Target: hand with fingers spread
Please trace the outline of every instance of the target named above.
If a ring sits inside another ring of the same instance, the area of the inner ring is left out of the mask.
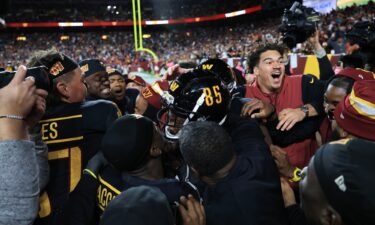
[[[287,207],[296,204],[296,202],[295,195],[293,190],[290,186],[288,182],[285,178],[281,178],[281,185],[282,193],[284,201],[284,206]]]
[[[276,125],[276,129],[283,131],[285,130],[287,131],[293,128],[293,127],[296,123],[301,121],[305,118],[306,114],[299,108],[294,109],[288,108],[287,109],[283,109],[278,115],[279,122],[277,126]]]
[[[255,118],[264,119],[268,118],[275,110],[274,106],[271,104],[258,99],[253,99],[253,100],[246,102],[242,108],[241,112],[241,116],[245,117],[246,116],[250,116],[251,118]]]
[[[287,153],[281,148],[280,147],[275,145],[271,145],[270,147],[271,153],[273,157],[278,168],[280,174],[281,174],[284,176],[289,178],[293,176],[293,172],[294,170],[292,165],[290,164]]]
[[[314,35],[308,38],[307,41],[307,42],[311,44],[311,45],[314,49],[315,53],[316,52],[323,48],[320,43],[319,40],[319,34],[320,32],[318,28],[316,28],[315,31]]]
[[[183,222],[184,225],[205,225],[206,223],[206,217],[203,205],[196,200],[195,200],[193,196],[189,194],[188,198],[182,196],[180,199],[179,209]]]
[[[186,73],[191,71],[191,69],[189,69],[181,68],[179,64],[177,64],[173,66],[168,68],[167,72],[163,75],[162,80],[166,80],[171,81],[169,80],[174,80],[178,75]]]

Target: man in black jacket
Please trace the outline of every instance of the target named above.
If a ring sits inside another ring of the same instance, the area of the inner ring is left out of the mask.
[[[88,164],[87,168],[84,171],[83,176],[76,189],[72,194],[65,212],[66,214],[64,224],[70,224],[74,225],[91,223],[97,224],[99,217],[104,211],[107,206],[116,196],[130,188],[145,185],[159,188],[166,196],[167,200],[171,204],[179,200],[181,196],[186,196],[190,193],[199,199],[199,194],[195,191],[195,187],[189,183],[166,177],[166,173],[162,161],[162,151],[166,151],[167,145],[162,135],[151,120],[140,115],[134,114],[130,114],[117,119],[109,129],[103,138],[102,143],[102,152],[98,153]]]
[[[50,169],[50,179],[48,184],[45,189],[41,192],[39,217],[34,224],[57,224],[62,211],[69,198],[69,193],[73,191],[81,177],[82,170],[86,165],[90,158],[98,152],[101,140],[106,130],[117,117],[121,115],[114,103],[103,100],[84,102],[86,95],[86,88],[81,70],[77,63],[69,57],[54,50],[35,53],[35,56],[31,58],[28,66],[46,66],[49,72],[53,87],[47,98],[47,109],[45,114],[40,123],[41,127],[42,139],[48,146],[48,157]]]
[[[184,159],[191,169],[207,186],[202,194],[207,217],[207,224],[213,224],[217,225],[231,224],[235,225],[242,224],[287,224],[286,218],[281,197],[280,183],[274,179],[277,175],[274,163],[266,145],[255,147],[240,148],[250,141],[246,136],[246,132],[260,132],[258,125],[254,120],[248,120],[247,124],[245,120],[236,127],[236,134],[231,138],[227,132],[221,127],[217,123],[205,121],[191,122],[183,127],[180,137],[180,150]],[[242,143],[231,140],[236,138],[238,140],[242,139]],[[261,138],[258,142],[262,142]]]

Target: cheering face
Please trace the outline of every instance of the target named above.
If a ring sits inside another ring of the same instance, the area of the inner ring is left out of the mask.
[[[330,120],[333,120],[333,113],[336,107],[339,103],[347,94],[345,89],[338,87],[332,86],[334,85],[329,85],[324,95],[324,108],[327,115]]]
[[[269,50],[264,52],[260,55],[260,60],[258,65],[254,67],[254,73],[257,77],[257,81],[262,91],[266,93],[272,93],[277,91],[281,88],[285,73],[285,60],[281,54],[277,51],[273,50]]]
[[[119,101],[123,99],[125,95],[125,81],[123,77],[119,75],[112,75],[108,78],[109,80],[110,88],[112,96],[117,100]]]
[[[108,76],[107,72],[103,71],[104,72],[98,72],[85,78],[86,84],[87,82],[88,93],[89,95],[93,95],[98,97],[102,99],[109,99],[111,95],[110,87],[109,85]]]

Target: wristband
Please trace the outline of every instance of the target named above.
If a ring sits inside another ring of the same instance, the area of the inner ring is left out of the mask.
[[[289,181],[294,182],[298,182],[302,179],[301,174],[301,168],[300,170],[297,166],[293,172],[293,176],[290,180],[289,178]]]
[[[316,57],[320,59],[324,57],[325,55],[326,57],[326,52],[324,48],[322,48],[317,51],[316,52],[314,51]]]
[[[9,119],[21,120],[25,120],[25,118],[21,116],[13,115],[0,115],[0,119],[4,118]]]

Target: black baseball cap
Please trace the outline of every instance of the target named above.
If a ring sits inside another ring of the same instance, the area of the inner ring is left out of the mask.
[[[375,220],[375,180],[373,177],[375,173],[375,163],[373,162],[375,157],[375,143],[367,140],[354,138],[355,139],[346,139],[324,145],[316,153],[314,157],[314,166],[317,177],[325,196],[330,204],[341,216],[346,224],[369,224]]]
[[[144,165],[149,157],[151,145],[153,141],[154,127],[153,121],[140,115],[134,114],[129,114],[117,119],[107,131],[102,140],[102,150],[105,157],[115,168],[121,171],[131,171],[139,168]]]
[[[106,72],[106,69],[104,65],[100,60],[96,59],[86,59],[79,62],[79,66],[81,67],[82,72],[84,72],[84,76],[87,77],[99,72]]]
[[[110,202],[106,208],[100,221],[100,225],[121,225],[125,224],[130,225],[173,225],[174,223],[173,215],[166,196],[156,187],[142,186],[130,188],[123,192]]]
[[[113,75],[118,75],[122,77],[123,77],[123,76],[120,71],[116,69],[111,68],[106,70],[108,74],[108,78],[109,77]]]

